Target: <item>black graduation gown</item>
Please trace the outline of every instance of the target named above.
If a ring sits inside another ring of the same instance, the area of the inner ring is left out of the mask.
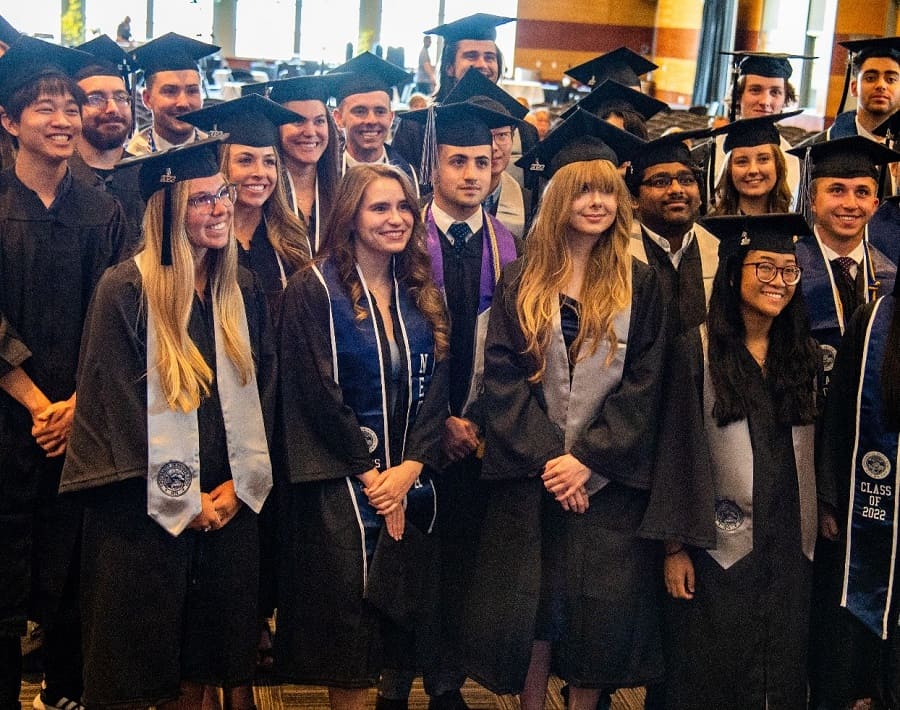
[[[659,545],[635,536],[645,510],[651,484],[662,369],[666,348],[665,314],[657,279],[651,268],[634,261],[631,320],[622,381],[608,395],[597,417],[572,447],[570,453],[611,482],[592,497],[587,514],[555,513],[559,505],[546,493],[540,476],[547,461],[564,453],[564,433],[548,418],[542,386],[526,382],[532,366],[521,353],[525,347],[515,308],[517,278],[522,268],[521,259],[506,268],[495,295],[486,344],[485,381],[486,440],[483,477],[491,487],[465,619],[463,665],[468,674],[496,694],[521,693],[537,629],[539,605],[546,601],[548,586],[562,585],[564,604],[562,630],[554,651],[557,673],[572,685],[586,687],[636,687],[662,678],[658,595]],[[553,568],[565,570],[565,580],[550,579]]]
[[[893,672],[889,665],[889,647],[897,644],[897,618],[896,599],[892,600],[892,622],[888,625],[894,632],[885,643],[840,605],[844,572],[845,534],[850,492],[849,487],[855,435],[857,396],[866,332],[875,302],[857,308],[845,331],[832,372],[817,450],[817,494],[821,504],[835,511],[841,533],[836,543],[818,538],[816,563],[817,611],[826,622],[814,625],[811,649],[811,671],[816,700],[841,706],[857,698],[883,696],[886,679],[893,675],[895,687],[898,683],[895,661]],[[819,551],[824,545],[831,551],[827,567],[820,564]],[[900,581],[895,575],[894,585]]]
[[[123,256],[130,256],[137,252],[142,244],[142,224],[146,205],[141,195],[138,182],[139,166],[113,170],[100,170],[90,167],[79,154],[75,153],[67,162],[74,178],[90,186],[106,192],[117,200],[122,208],[127,220],[127,230],[126,245],[123,251]],[[124,152],[122,158],[132,157],[130,153]]]
[[[650,239],[642,227],[642,238],[649,265],[655,269],[660,281],[672,324],[673,335],[682,333],[701,324],[706,318],[707,308],[700,251],[697,239],[693,239],[685,251],[676,270],[669,257],[660,246]]]
[[[770,388],[750,353],[742,352],[750,410],[748,420],[753,456],[753,550],[726,570],[701,547],[689,547],[696,577],[694,598],[690,601],[667,598],[665,634],[667,669],[667,707],[680,710],[719,708],[762,708],[789,710],[805,707],[808,628],[812,564],[802,553],[799,499],[791,426],[777,423]],[[684,459],[684,448],[668,451],[672,466],[659,468],[653,495],[671,496],[675,503],[671,506],[666,538],[709,547],[708,528],[715,519],[714,487],[702,458]],[[694,412],[694,422],[685,422],[684,426],[702,426],[702,392],[695,387],[693,402],[683,401],[684,413]],[[683,476],[693,479],[685,487]],[[656,533],[667,526],[661,522]],[[686,489],[694,500],[687,500]]]
[[[16,177],[13,166],[0,174],[0,377],[20,366],[52,402],[68,399],[76,389],[75,378],[83,322],[91,294],[104,269],[117,261],[127,232],[121,207],[112,199],[66,177],[50,210]],[[5,393],[0,391],[0,526],[0,631],[18,636],[25,628],[26,606],[31,599],[33,619],[54,612],[73,556],[78,526],[76,513],[66,514],[59,508],[65,504],[55,499],[63,457],[48,459],[31,435],[32,422],[27,410]]]
[[[82,561],[82,613],[85,620],[85,691],[89,700],[100,704],[142,700],[154,703],[177,692],[179,678],[225,685],[248,681],[254,665],[259,635],[257,604],[259,557],[255,516],[245,505],[223,529],[206,535],[188,530],[173,538],[147,515],[146,477],[147,473],[146,311],[142,299],[141,276],[133,259],[106,271],[98,286],[87,317],[78,372],[79,400],[60,488],[84,505],[85,515]],[[265,301],[250,271],[238,269],[238,283],[243,297],[264,422],[271,440],[276,377],[275,358]],[[232,477],[220,398],[215,384],[197,409],[201,491],[208,492]],[[195,297],[186,330],[215,374],[216,362],[212,300],[208,289],[205,301]],[[209,624],[208,618],[228,619],[225,624]],[[147,629],[144,619],[157,621]]]
[[[330,306],[328,295],[313,269],[303,269],[291,278],[282,303],[280,354],[289,365],[282,369],[280,387],[281,423],[284,429],[284,471],[287,481],[279,514],[282,556],[278,582],[278,632],[275,639],[276,675],[291,682],[342,687],[368,687],[375,684],[386,661],[388,625],[384,616],[364,599],[364,558],[360,527],[348,479],[375,467],[355,413],[344,402],[340,386],[334,380],[329,322]],[[427,468],[437,470],[440,464],[440,437],[447,409],[447,360],[437,362],[430,386],[404,446],[405,419],[399,411],[391,424],[393,460],[417,460]],[[409,517],[401,546],[422,542]],[[384,324],[377,320],[385,346]],[[390,354],[386,352],[382,361],[390,364]]]

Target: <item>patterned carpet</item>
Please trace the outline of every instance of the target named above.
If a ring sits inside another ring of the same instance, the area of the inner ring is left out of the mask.
[[[287,685],[281,686],[263,686],[255,687],[255,696],[258,710],[315,710],[328,708],[327,690],[317,687]],[[471,710],[520,710],[517,696],[498,696],[469,681],[463,689],[464,697]],[[612,710],[641,710],[643,706],[643,689],[619,691],[613,698]],[[26,710],[31,709],[33,699],[39,691],[39,676],[28,675],[22,685],[21,702]],[[563,710],[564,706],[559,691],[561,685],[560,680],[553,678],[544,707],[548,710]],[[409,705],[410,710],[427,710],[428,699],[423,690],[421,681],[417,680],[414,686]],[[373,689],[368,707],[374,707],[375,693]]]

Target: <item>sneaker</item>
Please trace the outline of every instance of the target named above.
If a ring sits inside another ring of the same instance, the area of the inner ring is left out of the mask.
[[[36,710],[86,710],[78,701],[72,700],[68,697],[62,696],[54,702],[50,702],[46,694],[46,690],[42,690],[34,699],[32,706]]]

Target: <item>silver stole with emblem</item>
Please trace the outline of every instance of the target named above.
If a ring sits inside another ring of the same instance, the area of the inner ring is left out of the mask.
[[[629,305],[614,318],[614,326],[618,341],[617,347],[611,363],[607,367],[606,360],[609,350],[609,345],[605,338],[599,345],[595,353],[577,360],[570,376],[568,353],[562,331],[560,309],[556,310],[553,317],[551,339],[545,357],[546,365],[543,380],[543,387],[549,419],[565,432],[564,450],[568,453],[575,442],[596,418],[606,398],[619,385],[623,373],[631,315],[631,304],[629,300]],[[598,472],[592,470],[586,486],[588,495],[592,495],[604,487],[610,480]],[[581,345],[581,352],[589,351],[589,344]]]
[[[710,453],[715,489],[716,549],[706,551],[724,570],[729,568],[753,550],[753,451],[748,421],[745,419],[720,427],[712,416],[715,395],[708,367],[704,367],[704,404],[705,426]],[[812,561],[817,529],[817,505],[815,489],[814,454],[814,425],[792,426],[792,440],[798,484],[801,528],[801,547],[805,556]]]
[[[199,429],[196,410],[184,413],[170,408],[163,392],[157,367],[158,347],[153,310],[147,307],[147,346],[146,351],[147,377],[148,515],[174,536],[178,536],[201,511]],[[272,486],[272,473],[255,372],[246,385],[241,385],[237,370],[225,352],[223,332],[214,315],[214,327],[216,350],[216,386],[219,395],[225,429],[229,459],[236,495],[255,512],[259,512]],[[238,299],[239,308],[238,323],[241,337],[249,344],[249,333],[243,299]],[[142,254],[134,258],[140,272]]]

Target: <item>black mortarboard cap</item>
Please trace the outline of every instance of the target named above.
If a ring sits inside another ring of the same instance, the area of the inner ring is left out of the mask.
[[[596,115],[608,107],[614,109],[618,106],[631,109],[639,114],[646,120],[668,108],[667,104],[628,87],[623,84],[613,80],[606,80],[597,86],[576,104],[561,114],[561,118],[565,119],[574,112],[577,106]]]
[[[492,100],[498,104],[515,119],[522,120],[529,111],[511,95],[486,77],[474,67],[470,67],[444,99],[444,103],[452,103],[465,101],[478,96],[485,97]]]
[[[795,252],[795,244],[798,238],[812,234],[809,225],[802,215],[795,213],[776,213],[754,216],[746,215],[707,217],[698,221],[701,225],[719,239],[718,257],[721,263],[742,248],[790,254]]]
[[[60,46],[21,34],[0,59],[0,105],[4,104],[17,90],[34,80],[39,74],[49,71],[56,71],[69,76],[74,75],[78,70],[94,60],[92,56],[84,52]]]
[[[734,56],[733,61],[739,77],[750,74],[766,77],[789,79],[794,71],[789,59],[815,59],[816,57],[784,53],[780,53],[749,51],[736,51],[732,52],[721,52],[721,54]]]
[[[886,54],[900,54],[900,36],[893,36],[891,37],[875,37],[867,39],[845,41],[838,43],[844,47],[852,54],[875,52]]]
[[[393,86],[401,87],[413,81],[413,76],[397,66],[378,57],[374,54],[367,51],[351,59],[347,62],[328,73],[331,74],[344,74],[337,85],[335,97],[339,103],[347,97],[355,94],[376,91],[385,91],[391,98]]]
[[[491,129],[504,127],[510,125],[510,117],[507,113],[495,111],[480,105],[472,99],[464,102],[444,104],[406,113],[403,117],[424,124],[425,128],[420,173],[423,184],[429,184],[433,166],[436,160],[438,145],[449,145],[461,147],[491,146],[493,142]]]
[[[132,58],[119,45],[108,36],[104,34],[76,47],[76,49],[91,54],[96,60],[76,74],[75,78],[79,80],[88,76],[106,75],[111,76],[118,76],[124,78],[132,72]]]
[[[541,141],[515,163],[529,174],[542,176],[548,179],[565,165],[576,162],[598,160],[608,160],[617,166],[628,159],[622,156],[637,153],[646,142],[628,133],[582,109],[578,109],[557,126]]]
[[[21,34],[2,16],[0,16],[0,42],[4,43],[8,46],[12,44]]]
[[[878,180],[878,166],[900,161],[900,153],[895,152],[876,142],[861,136],[852,136],[791,149],[787,152],[809,162],[808,169],[809,180],[823,177],[848,178],[868,177]]]
[[[696,167],[690,148],[686,145],[685,141],[700,138],[708,138],[711,134],[711,129],[707,128],[697,129],[677,132],[669,134],[643,144],[638,152],[622,158],[631,160],[633,173],[636,177],[641,177],[644,170],[652,166],[663,163],[678,162],[690,167]]]
[[[712,131],[712,136],[725,135],[723,150],[727,153],[738,147],[752,147],[767,144],[780,145],[780,134],[774,124],[779,121],[802,113],[802,109],[783,113],[767,115],[734,121]]]
[[[178,118],[205,131],[211,136],[228,135],[227,140],[223,139],[224,143],[258,147],[275,146],[279,140],[278,126],[298,121],[299,115],[258,94],[250,94],[240,98],[220,103],[180,116]]]
[[[152,40],[132,51],[132,56],[137,66],[143,70],[145,77],[161,71],[197,70],[199,60],[220,50],[218,46],[201,42],[197,40],[170,32],[160,37]]]
[[[659,68],[658,66],[628,48],[623,46],[566,70],[565,74],[588,86],[593,87],[607,80],[612,80],[629,87],[640,86],[639,76]]]
[[[331,97],[336,95],[338,84],[344,78],[344,74],[328,74],[296,77],[242,86],[242,96],[257,94],[264,96],[277,103],[282,104],[293,101],[319,100],[325,105]]]
[[[172,263],[170,226],[172,217],[171,186],[178,182],[215,175],[220,171],[217,148],[220,142],[228,136],[222,135],[176,146],[167,150],[154,152],[125,159],[116,164],[116,169],[125,169],[136,165],[140,165],[138,183],[142,199],[146,202],[159,190],[165,190],[163,214],[163,235],[161,251],[161,264],[169,267]]]
[[[496,27],[516,20],[516,17],[506,17],[483,13],[477,13],[427,30],[422,34],[434,34],[443,37],[447,43],[466,39],[475,40],[496,40]]]

